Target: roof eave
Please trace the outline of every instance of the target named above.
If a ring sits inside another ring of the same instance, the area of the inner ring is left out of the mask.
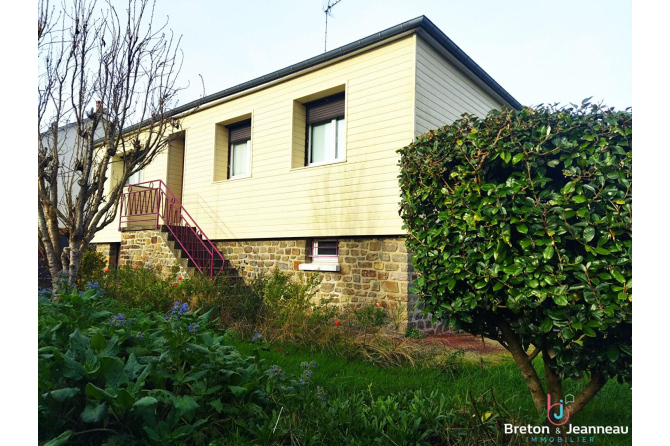
[[[268,74],[229,88],[177,107],[167,112],[166,117],[173,117],[207,104],[286,77],[342,57],[402,34],[421,29],[443,46],[454,58],[482,82],[513,108],[520,110],[523,106],[503,88],[425,16],[420,16],[359,40]],[[138,124],[132,125],[123,130],[124,133],[142,128],[151,121],[147,120]]]

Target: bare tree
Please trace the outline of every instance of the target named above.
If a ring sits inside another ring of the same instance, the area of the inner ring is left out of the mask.
[[[153,25],[155,0],[129,0],[125,11],[118,12],[108,0],[99,9],[95,0],[71,0],[59,11],[50,7],[47,0],[41,0],[38,12],[38,228],[40,250],[46,258],[52,279],[66,273],[70,285],[75,283],[83,254],[96,233],[115,220],[120,196],[128,178],[149,164],[168,144],[180,122],[169,113],[176,105],[176,95],[180,89],[175,84],[182,61],[179,43],[166,28],[166,24],[156,29]],[[60,242],[60,231],[68,234],[67,247]],[[117,167],[114,176],[110,175],[112,163]]]

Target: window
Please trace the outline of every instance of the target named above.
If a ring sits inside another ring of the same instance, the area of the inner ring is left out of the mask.
[[[326,261],[333,261],[337,262],[338,254],[338,244],[337,240],[314,240],[312,247],[312,252],[311,256],[313,260]]]
[[[345,140],[344,107],[345,93],[340,93],[335,95],[305,104],[307,129],[306,148],[306,165],[322,164],[344,160],[345,154]]]
[[[251,120],[247,120],[227,127],[229,136],[228,171],[229,171],[228,178],[248,177],[250,173],[251,134]]]
[[[336,239],[325,239],[321,240],[314,240],[312,243],[312,248],[310,257],[311,263],[299,264],[299,270],[312,271],[328,271],[335,272],[340,271],[340,266],[338,262],[339,251],[338,242]]]
[[[141,183],[143,180],[143,170],[140,170],[129,176],[127,180],[126,185],[132,185]]]

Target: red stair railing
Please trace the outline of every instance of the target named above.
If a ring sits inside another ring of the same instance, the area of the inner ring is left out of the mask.
[[[146,229],[147,225],[160,229],[161,224],[167,228],[186,255],[193,263],[198,271],[213,278],[221,272],[225,264],[225,260],[220,252],[210,240],[162,180],[155,180],[126,186],[121,198],[119,230],[140,229]]]

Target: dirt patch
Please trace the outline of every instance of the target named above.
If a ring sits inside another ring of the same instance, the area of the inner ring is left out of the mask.
[[[481,365],[490,365],[499,364],[509,358],[511,358],[507,350],[498,343],[491,340],[467,334],[456,334],[451,332],[434,335],[430,335],[420,339],[414,339],[402,338],[397,341],[404,343],[411,343],[420,347],[424,354],[430,357],[441,357],[446,353],[447,355],[456,354],[460,351],[464,352],[462,357],[466,362]]]
[[[411,340],[422,345],[431,346],[445,347],[453,349],[462,349],[468,352],[483,354],[502,353],[507,351],[498,343],[481,337],[466,334],[446,334],[432,335],[419,339]]]

